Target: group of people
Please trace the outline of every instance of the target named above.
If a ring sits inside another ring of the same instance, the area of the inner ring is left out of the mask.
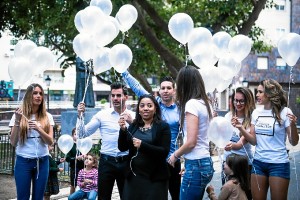
[[[203,199],[206,190],[210,199],[265,199],[270,186],[272,198],[287,199],[290,174],[289,162],[285,144],[286,136],[292,145],[297,145],[299,140],[296,124],[297,118],[287,106],[287,102],[284,91],[278,82],[268,78],[258,85],[256,99],[260,107],[256,108],[253,93],[248,88],[237,88],[232,97],[232,109],[225,117],[230,121],[233,127],[233,135],[231,140],[225,148],[223,168],[224,173],[223,186],[218,197],[212,186],[208,186],[214,174],[213,162],[209,151],[208,128],[210,120],[215,116],[209,99],[205,90],[205,84],[198,70],[191,66],[185,66],[179,72],[175,83],[171,77],[165,77],[160,84],[159,96],[155,97],[148,92],[127,72],[122,73],[122,77],[139,98],[135,113],[127,109],[128,90],[124,83],[118,82],[112,83],[110,96],[112,107],[100,111],[85,125],[77,123],[84,136],[89,136],[99,129],[102,141],[98,165],[96,157],[89,155],[84,157],[85,168],[77,172],[71,172],[77,179],[77,184],[82,189],[70,195],[68,199],[75,199],[80,198],[84,195],[90,195],[92,199],[96,198],[106,200],[111,199],[112,192],[115,181],[117,185],[121,199],[168,199],[168,191],[173,199]],[[43,96],[44,92],[41,86],[37,84],[31,84],[26,92],[22,107],[16,110],[10,124],[12,128],[11,135],[11,142],[16,148],[15,178],[16,182],[18,199],[29,199],[31,180],[33,199],[42,199],[47,184],[49,168],[49,158],[47,145],[53,145],[53,127],[54,123],[51,114],[46,112]],[[85,104],[80,102],[77,108],[80,117],[85,110]],[[183,144],[178,146],[178,138],[183,135]],[[184,168],[181,170],[181,161],[184,161]],[[71,193],[76,185],[73,183]]]

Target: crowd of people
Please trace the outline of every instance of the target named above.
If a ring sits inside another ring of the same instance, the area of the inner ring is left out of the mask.
[[[205,84],[199,71],[192,66],[184,66],[179,72],[175,82],[171,77],[164,77],[160,83],[159,95],[155,96],[146,91],[132,75],[127,71],[121,74],[126,83],[138,97],[138,102],[135,113],[127,108],[128,88],[123,82],[115,82],[111,84],[110,98],[112,107],[98,111],[86,125],[80,123],[80,118],[85,111],[85,105],[82,101],[77,107],[78,115],[76,127],[72,132],[74,143],[72,150],[67,154],[66,159],[54,160],[50,154],[53,144],[53,127],[54,123],[52,115],[46,111],[43,88],[38,84],[32,84],[28,86],[21,107],[16,110],[10,122],[11,132],[11,144],[16,147],[15,177],[17,192],[17,199],[29,199],[32,186],[32,199],[49,199],[50,195],[58,193],[59,188],[57,173],[63,169],[58,167],[59,163],[67,161],[71,166],[70,178],[71,186],[69,199],[75,200],[85,198],[107,200],[111,199],[113,188],[116,182],[121,199],[148,199],[167,200],[169,194],[173,200],[203,199],[206,191],[210,199],[266,199],[269,188],[272,199],[287,199],[290,176],[290,165],[285,141],[287,137],[291,145],[297,145],[299,141],[296,124],[297,118],[287,106],[287,100],[285,92],[277,81],[270,79],[262,80],[257,87],[256,102],[252,91],[247,88],[239,87],[235,89],[231,98],[231,110],[224,116],[232,125],[232,138],[225,147],[222,165],[222,187],[218,195],[213,187],[209,184],[212,179],[215,170],[209,149],[208,129],[210,122],[215,115],[211,102],[205,90]],[[102,143],[99,155],[92,154],[80,155],[77,150],[76,143],[77,133],[87,138],[97,130],[100,131]],[[178,140],[183,136],[183,144]],[[180,168],[183,161],[185,166]],[[80,133],[75,132],[80,129]]]

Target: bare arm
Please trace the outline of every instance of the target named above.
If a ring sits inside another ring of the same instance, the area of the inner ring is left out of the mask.
[[[298,144],[299,140],[299,135],[297,130],[297,126],[296,121],[297,123],[297,117],[295,115],[291,114],[287,114],[288,117],[290,121],[290,126],[286,128],[286,132],[288,136],[290,144],[294,146],[296,146]]]
[[[190,152],[196,146],[197,142],[198,129],[199,119],[198,117],[192,114],[187,112],[186,114],[187,128],[187,139],[185,143],[176,151],[171,155],[169,159],[169,163],[172,165],[175,163],[178,158],[185,154]]]
[[[237,117],[233,117],[231,121],[232,125],[237,128],[238,128],[240,132],[250,144],[255,145],[256,145],[256,137],[254,125],[251,125],[250,129],[250,133],[247,131],[245,129],[242,125],[238,120]]]

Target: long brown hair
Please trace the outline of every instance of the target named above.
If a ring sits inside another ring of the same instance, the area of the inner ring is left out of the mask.
[[[260,82],[260,85],[262,85],[264,89],[264,92],[266,96],[270,101],[272,106],[272,112],[275,118],[280,125],[282,125],[280,114],[280,113],[283,109],[283,108],[287,106],[287,100],[285,92],[280,84],[276,81],[272,79],[267,79]]]
[[[28,124],[27,119],[30,120],[33,111],[32,110],[32,106],[33,92],[36,87],[38,87],[41,89],[43,98],[42,97],[42,102],[39,106],[38,110],[35,116],[36,121],[40,121],[39,122],[44,130],[48,133],[50,129],[50,125],[49,120],[47,116],[47,113],[44,98],[44,91],[41,85],[37,84],[38,83],[34,83],[28,86],[23,100],[22,109],[23,115],[27,118],[26,120],[23,116],[21,119],[20,124],[20,143],[23,144],[27,138],[28,132]]]
[[[182,68],[181,68],[177,76],[176,84],[177,88],[177,100],[179,104],[180,114],[181,117],[180,122],[181,127],[183,127],[184,120],[185,116],[185,106],[187,102],[191,99],[198,99],[198,100],[202,99],[204,101],[210,120],[212,117],[212,113],[209,101],[209,99],[206,93],[205,88],[204,82],[200,73],[195,67],[191,66],[186,66]]]

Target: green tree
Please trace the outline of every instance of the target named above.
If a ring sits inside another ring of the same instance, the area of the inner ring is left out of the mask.
[[[265,51],[270,48],[258,39],[264,31],[254,24],[263,8],[273,6],[272,0],[232,0],[228,1],[222,0],[166,0],[162,1],[152,0],[115,0],[113,3],[113,11],[111,16],[115,16],[116,13],[122,5],[129,3],[135,6],[138,12],[138,18],[136,23],[129,31],[123,43],[130,47],[133,52],[133,60],[129,70],[145,87],[149,91],[152,89],[145,78],[155,74],[158,78],[167,74],[175,77],[185,61],[185,51],[183,47],[179,47],[179,43],[171,37],[168,28],[168,21],[174,13],[182,12],[186,13],[192,17],[196,27],[202,26],[208,28],[214,33],[221,31],[226,31],[232,35],[241,34],[247,35],[252,38],[255,42],[253,46],[255,51]],[[29,38],[33,40],[38,44],[51,47],[51,49],[62,53],[61,59],[63,59],[62,68],[65,69],[74,64],[76,55],[73,50],[72,43],[74,38],[78,33],[74,24],[74,17],[78,11],[83,9],[88,6],[90,1],[80,0],[39,0],[35,1],[21,0],[12,1],[8,0],[3,0],[0,4],[0,26],[1,30],[9,29],[17,38]],[[108,83],[115,79],[115,72],[112,70],[97,75],[97,78]],[[120,34],[112,43],[107,46],[111,47],[123,40],[124,35]]]

